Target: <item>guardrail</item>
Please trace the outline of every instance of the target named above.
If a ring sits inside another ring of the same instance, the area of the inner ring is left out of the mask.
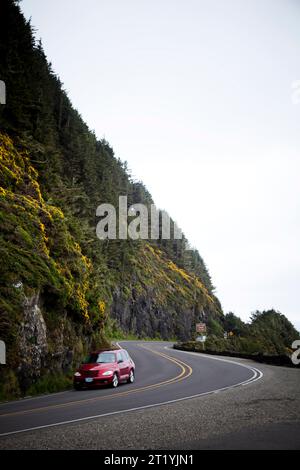
[[[294,364],[292,361],[290,356],[286,355],[269,355],[261,353],[248,354],[246,353],[239,353],[235,351],[218,351],[206,349],[205,350],[199,349],[194,345],[190,343],[178,343],[173,346],[174,350],[175,349],[194,352],[205,354],[207,354],[223,356],[239,358],[250,359],[260,363],[264,363],[272,365],[283,366],[287,367],[300,368],[300,364]]]

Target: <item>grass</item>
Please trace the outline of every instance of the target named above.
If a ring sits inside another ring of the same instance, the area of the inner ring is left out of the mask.
[[[26,393],[26,396],[31,396],[43,394],[48,393],[53,393],[66,390],[72,388],[72,374],[65,374],[61,373],[59,374],[49,374],[44,376],[39,379],[35,383],[30,386]]]
[[[49,374],[45,375],[39,379],[34,383],[27,389],[25,394],[22,394],[20,390],[17,386],[18,382],[14,374],[10,370],[7,379],[5,386],[0,389],[0,402],[5,402],[15,400],[21,398],[25,398],[31,396],[35,396],[49,393],[53,393],[67,390],[72,388],[72,373],[65,374],[61,373],[55,374]]]

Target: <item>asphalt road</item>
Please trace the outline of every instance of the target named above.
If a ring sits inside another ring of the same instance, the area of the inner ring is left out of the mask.
[[[300,448],[299,436],[300,422],[298,400],[293,403],[294,412],[292,423],[288,412],[283,415],[289,419],[274,423],[271,416],[248,416],[247,422],[235,420],[234,429],[229,422],[226,408],[219,404],[227,397],[227,410],[233,409],[231,416],[236,418],[235,414],[238,409],[237,395],[241,401],[247,396],[253,400],[257,392],[257,411],[260,407],[259,391],[264,385],[269,387],[269,380],[274,374],[269,369],[284,373],[286,369],[258,365],[249,361],[235,360],[185,353],[171,349],[171,343],[153,342],[123,342],[123,346],[129,351],[136,364],[136,383],[122,385],[115,389],[88,390],[79,392],[71,391],[12,402],[0,405],[0,448],[147,448],[248,448],[281,448]],[[287,371],[288,385],[298,397],[299,370]],[[278,410],[279,402],[275,402],[274,407]],[[264,405],[273,403],[266,399]],[[199,427],[201,434],[194,432]],[[246,402],[243,412],[248,408]],[[249,426],[253,420],[254,427]],[[206,423],[205,430],[201,424]],[[288,400],[292,397],[282,397]],[[115,442],[111,437],[116,436]]]
[[[116,389],[103,388],[95,390],[73,391],[13,402],[0,405],[0,435],[45,426],[54,425],[67,421],[82,420],[90,417],[109,414],[142,407],[147,407],[161,403],[182,399],[187,397],[206,393],[258,378],[257,372],[252,369],[223,361],[211,359],[206,359],[199,361],[199,357],[192,355],[184,357],[178,352],[171,349],[171,344],[165,343],[125,342],[124,345],[136,363],[136,380],[134,384],[127,384],[121,385]]]

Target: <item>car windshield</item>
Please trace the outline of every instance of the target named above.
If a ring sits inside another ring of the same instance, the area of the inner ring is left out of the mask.
[[[84,362],[85,364],[100,363],[111,363],[115,362],[115,355],[114,353],[104,352],[102,353],[93,353],[88,356],[85,360]]]

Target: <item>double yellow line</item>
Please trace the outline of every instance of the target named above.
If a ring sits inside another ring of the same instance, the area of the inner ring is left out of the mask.
[[[152,353],[162,357],[171,362],[177,365],[181,370],[179,374],[172,378],[164,381],[153,384],[114,394],[115,395],[108,395],[97,397],[73,401],[65,403],[58,404],[18,411],[8,413],[0,414],[0,418],[2,417],[28,414],[42,411],[46,411],[50,409],[56,409],[63,408],[71,406],[78,404],[84,404],[99,401],[127,396],[132,394],[154,389],[167,385],[179,382],[188,378],[192,373],[192,369],[189,365],[178,359],[157,351],[154,351],[144,345],[140,345],[140,347]]]

